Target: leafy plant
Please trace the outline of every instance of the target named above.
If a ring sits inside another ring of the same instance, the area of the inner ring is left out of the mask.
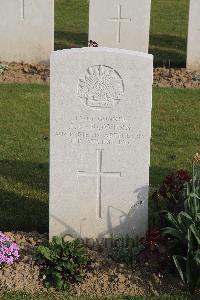
[[[140,250],[137,259],[141,264],[147,264],[153,268],[157,271],[162,271],[162,269],[166,269],[166,265],[170,267],[171,258],[170,254],[173,246],[174,245],[173,240],[171,240],[162,236],[160,231],[156,229],[151,229],[146,232],[145,238],[144,236],[139,242]]]
[[[181,211],[183,209],[184,205],[184,199],[183,195],[185,184],[186,184],[191,181],[191,176],[187,170],[182,169],[170,175],[166,176],[166,177],[161,185],[158,193],[166,203],[166,209],[172,213],[176,213]]]
[[[128,236],[124,237],[113,237],[112,241],[112,245],[110,253],[110,257],[115,261],[119,262],[120,263],[124,263],[129,264],[133,262],[133,260],[135,260],[137,255],[139,251],[138,241],[135,239]]]
[[[169,212],[166,212],[166,217],[171,227],[167,227],[163,229],[164,235],[168,234],[172,236],[178,240],[182,244],[185,254],[182,256],[174,255],[173,258],[178,271],[181,278],[187,290],[190,294],[194,294],[197,289],[200,288],[200,167],[199,165],[200,157],[197,153],[194,158],[193,163],[193,174],[191,182],[188,183],[186,188],[185,195],[186,198],[184,206],[184,211],[182,211],[176,216],[175,216]]]
[[[200,287],[200,248],[196,249],[196,245],[194,245],[194,243],[196,244],[195,239],[196,238],[191,230],[189,228],[188,233],[188,238],[187,255],[186,257],[180,256],[175,255],[173,256],[174,262],[181,278],[189,294],[194,294],[196,290]]]
[[[88,257],[85,252],[85,249],[82,243],[78,240],[70,241],[66,242],[63,238],[57,237],[53,237],[52,241],[45,246],[39,246],[37,250],[36,257],[39,263],[43,265],[43,269],[42,273],[45,280],[45,285],[47,288],[54,287],[60,290],[68,290],[70,287],[70,285],[76,282],[79,282],[84,278],[86,266],[88,262]]]
[[[193,177],[190,183],[188,183],[186,188],[185,195],[186,199],[184,205],[184,211],[182,211],[176,216],[169,212],[165,212],[167,221],[171,224],[172,227],[167,227],[163,229],[163,233],[172,235],[181,241],[181,243],[188,244],[188,230],[190,229],[196,236],[200,242],[200,168],[198,167],[196,168],[193,163]]]
[[[8,70],[8,65],[2,64],[0,64],[0,74],[1,76],[4,72]]]

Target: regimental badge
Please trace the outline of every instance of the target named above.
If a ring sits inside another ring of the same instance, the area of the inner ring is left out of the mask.
[[[97,65],[91,67],[87,69],[86,73],[85,78],[79,79],[78,86],[78,95],[84,104],[89,107],[96,109],[102,109],[111,108],[118,104],[122,99],[124,92],[124,86],[123,81],[121,77],[117,71],[110,67],[102,65]]]

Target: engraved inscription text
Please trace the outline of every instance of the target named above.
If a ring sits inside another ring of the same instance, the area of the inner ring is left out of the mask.
[[[57,130],[54,135],[58,137],[66,138],[67,141],[73,144],[90,144],[99,146],[106,145],[120,145],[118,146],[127,145],[131,145],[135,141],[144,138],[143,133],[137,128],[132,128],[130,122],[124,117],[119,115],[103,116],[92,116],[76,115],[69,123],[69,125],[64,129]]]

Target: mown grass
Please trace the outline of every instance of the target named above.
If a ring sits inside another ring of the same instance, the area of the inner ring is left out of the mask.
[[[152,128],[151,158],[150,181],[153,186],[157,186],[161,181],[163,177],[174,170],[185,168],[191,171],[191,166],[192,158],[195,153],[200,151],[200,125],[199,121],[200,117],[200,111],[199,90],[181,89],[155,88],[153,92]]]
[[[154,54],[154,62],[155,66],[168,66],[184,67],[186,62],[186,54],[187,34],[188,18],[189,0],[152,0],[150,37],[150,42],[149,53]],[[88,20],[89,0],[55,0],[55,49],[60,49],[87,46],[88,36]]]
[[[87,46],[88,36],[88,14],[89,0],[55,0],[55,50],[61,49],[79,47]]]
[[[150,297],[152,296],[144,297],[135,297],[127,296],[115,297],[111,296],[105,297],[92,297],[80,296],[82,297],[76,296],[69,296],[65,293],[59,293],[55,294],[51,293],[41,293],[32,295],[20,292],[6,292],[2,294],[2,297],[0,294],[0,300],[51,300],[187,300],[187,298],[186,297],[176,296],[168,296]]]
[[[1,230],[17,229],[47,231],[48,229],[48,173],[49,121],[49,87],[40,85],[18,85],[1,85],[0,89],[0,177],[0,226]]]
[[[0,226],[1,230],[37,230],[41,232],[48,231],[48,175],[49,122],[49,87],[40,85],[28,85],[4,84],[0,87],[0,191]],[[181,168],[190,168],[193,154],[199,151],[200,143],[200,122],[199,124],[200,111],[199,90],[160,89],[155,87],[153,95],[152,128],[151,162],[150,175],[150,181],[151,185],[156,186],[160,183],[164,176],[174,170]]]
[[[172,66],[181,67],[185,67],[186,59],[187,37],[188,18],[189,4],[189,0],[152,0],[151,21],[150,36],[150,40],[149,53],[154,54],[154,66],[164,66],[168,67]]]

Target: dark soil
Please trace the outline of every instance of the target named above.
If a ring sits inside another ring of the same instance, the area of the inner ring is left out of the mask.
[[[88,249],[88,254],[92,262],[84,280],[82,284],[76,284],[72,287],[71,294],[81,295],[85,294],[90,296],[95,295],[101,296],[102,295],[129,295],[131,296],[152,294],[157,296],[166,293],[167,295],[180,293],[182,288],[180,282],[175,278],[169,275],[159,274],[154,273],[148,266],[143,267],[135,265],[128,265],[115,262],[105,254]],[[20,254],[21,256],[18,262],[10,265],[2,266],[0,270],[0,289],[8,289],[12,291],[21,290],[28,292],[46,291],[42,284],[42,278],[40,278],[40,267],[34,260],[34,253],[37,246],[46,241],[48,237],[47,234],[40,234],[36,232],[27,233],[23,232],[4,232],[8,236],[19,245],[21,250]],[[49,289],[53,292],[55,290]]]
[[[171,69],[161,68],[158,68],[154,69],[154,86],[162,87],[181,88],[200,88],[200,71],[192,72],[190,72],[185,69]]]
[[[8,69],[0,75],[0,83],[49,83],[50,77],[50,73],[49,66],[42,64],[32,65],[20,63],[12,63],[8,64],[4,63],[4,64],[8,65]],[[200,71],[190,72],[185,69],[174,69],[158,68],[154,68],[154,86],[162,87],[179,88],[200,88]]]
[[[50,73],[49,66],[44,64],[31,65],[27,64],[19,63],[12,63],[8,64],[6,63],[2,63],[8,66],[8,69],[1,74],[0,75],[0,83],[37,83],[41,84],[45,83],[49,83]]]

